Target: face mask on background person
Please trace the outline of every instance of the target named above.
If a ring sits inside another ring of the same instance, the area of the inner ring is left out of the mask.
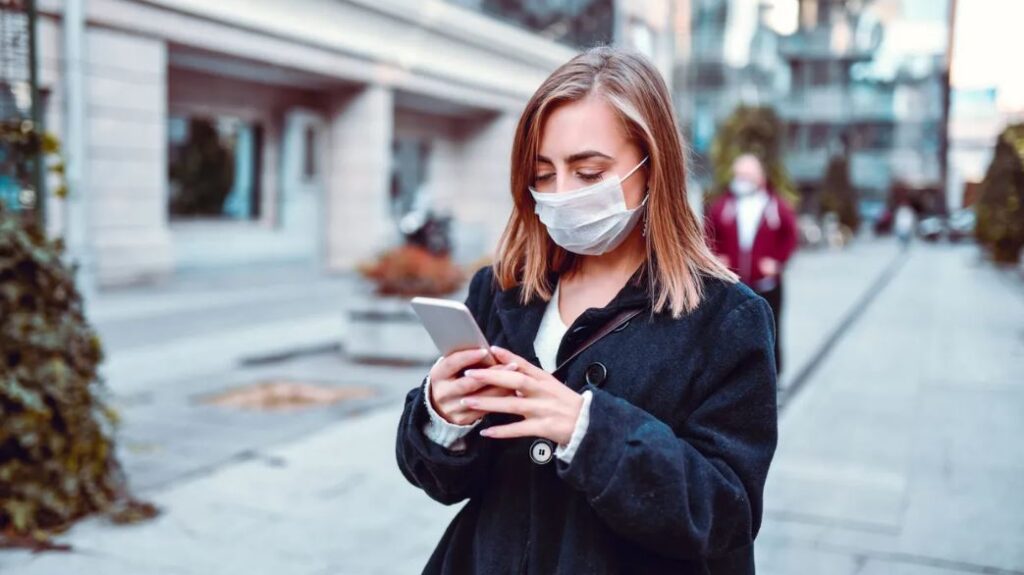
[[[636,224],[647,201],[647,195],[635,209],[627,208],[621,183],[630,177],[649,158],[646,157],[622,178],[612,175],[592,185],[563,193],[539,193],[533,188],[528,188],[535,201],[535,212],[547,228],[549,235],[556,244],[571,252],[582,255],[599,255],[615,249],[624,241]]]
[[[734,178],[730,184],[730,190],[737,196],[747,196],[753,193],[759,189],[759,186],[755,183],[747,179],[741,178]]]

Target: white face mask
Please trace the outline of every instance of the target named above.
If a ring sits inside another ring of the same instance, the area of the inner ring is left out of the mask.
[[[645,157],[641,162],[622,178],[612,175],[592,185],[563,193],[540,193],[531,187],[530,191],[535,201],[535,212],[547,228],[549,235],[556,244],[571,252],[582,255],[599,255],[613,250],[623,242],[635,226],[647,201],[647,195],[637,208],[627,209],[621,184],[649,159]]]
[[[730,188],[734,195],[739,196],[746,196],[751,194],[758,190],[759,186],[750,180],[739,178],[734,178],[730,184]]]

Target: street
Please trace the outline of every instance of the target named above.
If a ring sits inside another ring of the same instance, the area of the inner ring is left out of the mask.
[[[136,491],[164,510],[154,521],[118,527],[100,518],[87,519],[58,539],[74,546],[72,552],[32,555],[24,551],[0,551],[0,571],[14,575],[78,573],[216,575],[275,573],[320,575],[417,574],[459,506],[443,507],[406,483],[394,461],[394,436],[404,393],[419,382],[427,366],[360,365],[349,361],[331,346],[345,326],[340,313],[359,293],[349,278],[306,280],[299,270],[289,282],[239,281],[250,288],[221,299],[218,286],[200,282],[162,294],[157,306],[128,292],[98,303],[93,315],[110,349],[108,377],[114,403],[125,419],[120,438],[122,458]],[[844,251],[800,253],[788,274],[783,330],[787,367],[780,384],[786,398],[780,418],[780,444],[769,475],[764,522],[756,543],[758,574],[890,575],[1024,574],[1024,567],[1024,381],[1024,282],[1018,272],[993,269],[972,245],[916,244],[903,253],[893,241],[865,238]],[[281,412],[248,411],[201,403],[210,394],[273,378],[369,388],[372,396],[331,406]]]

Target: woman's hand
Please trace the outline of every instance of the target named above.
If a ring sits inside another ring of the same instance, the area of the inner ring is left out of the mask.
[[[500,426],[490,427],[481,431],[481,435],[493,438],[511,438],[529,436],[543,437],[562,445],[568,444],[576,424],[583,402],[582,396],[569,388],[550,374],[507,350],[492,345],[491,352],[500,365],[516,365],[518,370],[480,369],[467,370],[466,375],[476,381],[506,390],[509,395],[498,397],[469,396],[463,400],[464,405],[471,410],[482,412],[499,412],[519,415],[525,417],[522,421]]]
[[[766,276],[775,276],[779,274],[781,270],[781,266],[777,260],[766,257],[759,260],[759,268],[762,274]]]
[[[468,425],[484,416],[485,412],[471,409],[459,402],[464,396],[485,397],[505,396],[512,393],[502,388],[489,386],[479,380],[459,375],[468,367],[479,366],[493,369],[508,370],[517,368],[515,364],[497,364],[485,348],[459,351],[452,353],[438,361],[430,370],[430,400],[436,412],[448,422],[459,425]]]

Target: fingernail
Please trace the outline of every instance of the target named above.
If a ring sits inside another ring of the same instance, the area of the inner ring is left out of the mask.
[[[491,435],[490,429],[489,428],[487,429],[483,429],[480,431],[480,435],[487,437],[490,437]]]
[[[476,405],[476,401],[472,399],[471,399],[464,398],[460,399],[461,406],[462,405],[466,407],[473,407]]]
[[[471,377],[475,375],[480,371],[476,369],[468,369],[464,371],[465,375]]]
[[[482,348],[479,350],[480,354],[478,354],[482,357],[484,357],[488,355],[490,353],[488,349],[486,348]]]
[[[515,370],[519,367],[518,366],[515,362],[512,362],[504,365],[509,370]]]
[[[494,352],[501,352],[505,351],[504,349],[496,345],[492,345],[490,349]]]

